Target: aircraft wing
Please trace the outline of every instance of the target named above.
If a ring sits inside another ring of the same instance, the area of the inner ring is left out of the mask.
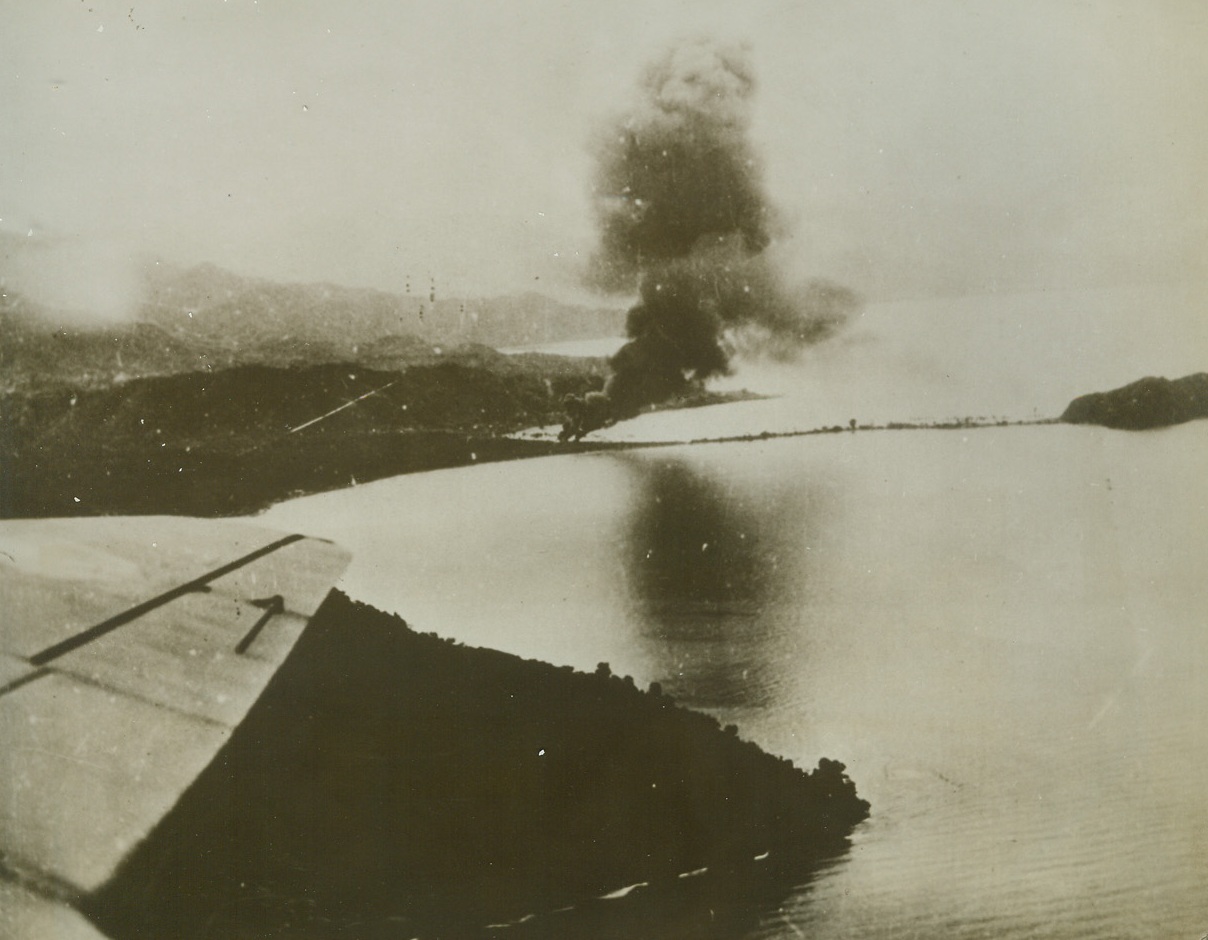
[[[70,908],[74,902],[104,883],[131,849],[143,839],[214,756],[261,693],[348,562],[349,554],[326,541],[274,532],[239,522],[171,517],[18,520],[0,524],[0,937],[98,937],[96,930]]]

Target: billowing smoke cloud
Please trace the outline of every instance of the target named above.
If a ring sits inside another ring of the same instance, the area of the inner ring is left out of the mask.
[[[854,295],[840,287],[816,282],[792,287],[769,259],[775,221],[763,190],[760,165],[747,137],[756,85],[747,48],[698,40],[675,45],[649,66],[641,78],[636,107],[606,129],[597,144],[598,161],[595,194],[601,243],[588,275],[594,287],[615,291],[638,291],[639,300],[627,317],[628,342],[611,360],[613,372],[603,393],[567,402],[568,418],[562,437],[578,437],[606,423],[636,414],[643,406],[669,398],[692,384],[727,371],[735,348],[784,356],[835,331],[856,304]]]
[[[770,243],[768,211],[763,195],[758,164],[746,138],[755,83],[745,47],[724,48],[704,40],[676,45],[648,67],[640,82],[637,106],[600,136],[595,186],[602,244],[593,271],[597,284],[610,289],[629,289],[648,266],[690,255],[704,236],[739,235],[747,253],[761,252]]]

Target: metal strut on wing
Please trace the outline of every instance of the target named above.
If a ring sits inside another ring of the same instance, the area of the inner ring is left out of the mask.
[[[268,621],[276,614],[284,613],[286,608],[283,596],[279,593],[270,597],[258,599],[251,601],[253,605],[261,608],[265,611],[235,647],[235,652],[242,655],[247,652],[252,643]]]

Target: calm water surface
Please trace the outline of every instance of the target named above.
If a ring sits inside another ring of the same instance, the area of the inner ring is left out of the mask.
[[[356,553],[343,587],[354,596],[402,615],[416,628],[588,670],[600,661],[738,726],[744,736],[807,767],[824,755],[842,760],[874,810],[847,855],[765,918],[757,937],[1200,937],[1208,927],[1208,531],[1208,421],[1142,434],[1060,426],[990,428],[965,431],[872,431],[749,443],[669,447],[620,455],[562,457],[397,478],[282,504],[261,517],[268,523],[336,538]],[[926,384],[939,398],[904,397],[898,405],[943,418],[947,400],[933,377]],[[781,398],[752,413],[774,430],[788,407]],[[853,392],[867,410],[877,396]]]

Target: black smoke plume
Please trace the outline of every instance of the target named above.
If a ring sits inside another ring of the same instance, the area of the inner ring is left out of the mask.
[[[640,81],[637,104],[600,134],[594,196],[601,243],[588,272],[593,287],[639,294],[626,322],[629,341],[611,360],[612,373],[602,393],[568,400],[562,439],[576,438],[728,371],[731,353],[737,348],[785,356],[834,332],[857,302],[845,288],[818,282],[792,287],[767,258],[775,221],[764,192],[760,164],[747,138],[756,84],[746,48],[699,40],[674,45],[646,69]]]

